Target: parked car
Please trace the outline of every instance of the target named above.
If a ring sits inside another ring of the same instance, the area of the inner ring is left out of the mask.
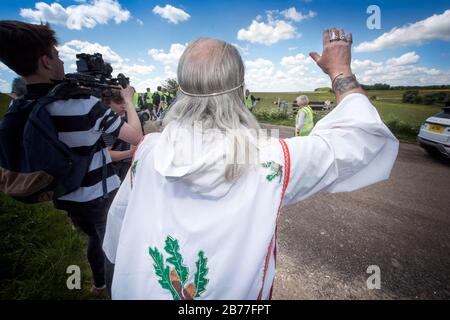
[[[443,111],[425,120],[425,123],[421,127],[420,131],[417,137],[418,142],[425,150],[434,155],[441,154],[450,159],[450,104],[447,104]]]

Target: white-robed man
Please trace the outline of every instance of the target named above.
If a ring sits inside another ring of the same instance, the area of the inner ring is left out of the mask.
[[[115,265],[112,289],[112,299],[270,299],[275,273],[276,245],[276,227],[281,207],[304,200],[319,191],[348,192],[387,179],[397,155],[398,141],[383,123],[377,111],[364,94],[350,68],[352,35],[344,36],[343,30],[331,29],[323,34],[323,54],[311,53],[313,59],[331,79],[338,106],[318,123],[309,136],[284,139],[264,137],[255,118],[244,104],[244,64],[236,48],[222,41],[210,39],[199,39],[189,45],[180,59],[178,70],[179,91],[176,100],[166,115],[162,132],[147,135],[136,151],[132,166],[110,209],[104,247],[105,254]]]

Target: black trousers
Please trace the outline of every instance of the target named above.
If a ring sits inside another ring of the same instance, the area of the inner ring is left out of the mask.
[[[108,211],[111,204],[117,191],[110,192],[108,199],[102,197],[88,202],[83,203],[54,200],[55,208],[67,211],[68,215],[78,229],[88,236],[87,257],[92,271],[95,287],[101,287],[106,284],[109,290],[112,282],[113,272],[113,266],[105,256],[102,247],[103,241],[105,234]]]

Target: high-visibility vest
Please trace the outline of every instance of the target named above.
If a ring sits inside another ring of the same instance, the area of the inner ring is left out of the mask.
[[[297,113],[295,119],[295,136],[308,136],[313,128],[314,126],[314,121],[313,112],[312,108],[308,105],[300,109]],[[302,128],[298,128],[298,121],[300,112],[304,112],[305,113],[304,122]]]
[[[147,104],[151,104],[153,102],[152,97],[153,96],[151,92],[149,90],[147,93],[146,91],[145,102]]]
[[[133,96],[133,104],[135,108],[138,108],[138,103],[139,95],[136,91]]]
[[[162,96],[163,98],[164,96],[163,103],[163,110],[166,110],[168,107],[168,102],[169,94],[168,92],[164,93],[163,91]]]
[[[247,97],[246,95],[245,102],[246,106],[250,109],[252,109],[253,106],[253,102],[251,98],[251,97],[250,93]]]

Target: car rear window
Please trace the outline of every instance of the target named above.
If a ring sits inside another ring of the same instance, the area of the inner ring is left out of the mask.
[[[450,119],[450,113],[442,112],[439,113],[434,116],[438,118],[443,118]]]
[[[445,110],[444,111],[439,113],[435,115],[435,117],[442,118],[450,119],[450,108],[445,108]]]

